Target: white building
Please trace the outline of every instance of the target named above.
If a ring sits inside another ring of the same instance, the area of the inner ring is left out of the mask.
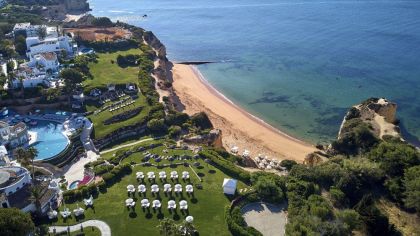
[[[59,66],[60,64],[58,60],[57,54],[54,52],[43,52],[45,53],[40,53],[33,56],[29,62],[28,65],[31,67],[35,67],[44,71],[47,71],[56,72],[59,70]]]
[[[40,26],[36,25],[31,25],[31,23],[18,23],[14,26],[13,31],[13,32],[15,36],[19,34],[25,35],[27,37],[33,37],[38,36],[38,34]]]
[[[65,51],[70,55],[73,55],[74,51],[73,50],[75,46],[71,38],[67,36],[61,36],[59,37],[48,37],[42,40],[37,37],[30,37],[26,38],[27,53],[26,53],[29,60],[33,60],[33,57],[38,54],[43,53],[47,53],[52,52],[59,53],[64,50]]]
[[[28,170],[22,167],[16,166],[10,166],[6,167],[0,167],[0,208],[7,208],[14,207],[20,209],[25,212],[32,212],[36,210],[36,206],[31,196],[31,192],[30,190],[33,185],[32,179]],[[58,189],[49,188],[48,184],[44,183],[37,184],[41,190],[40,205],[42,213],[46,213],[51,206],[55,207],[57,200]]]
[[[237,184],[237,180],[233,179],[231,179],[225,178],[222,185],[224,194],[230,195],[234,195],[236,191]]]
[[[19,123],[13,126],[12,126],[5,122],[1,121],[0,122],[0,145],[9,146],[13,148],[19,146],[26,144],[29,140],[29,136],[26,124],[22,122]]]

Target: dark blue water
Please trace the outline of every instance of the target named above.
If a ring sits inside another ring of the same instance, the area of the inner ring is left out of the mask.
[[[411,140],[420,138],[420,1],[324,1],[226,0],[197,0],[193,1],[169,0],[156,1],[148,0],[90,0],[94,15],[108,16],[115,20],[121,20],[153,31],[167,46],[170,59],[179,61],[190,60],[211,60],[224,62],[199,67],[207,80],[232,100],[269,123],[290,134],[312,142],[327,141],[335,138],[342,119],[348,107],[370,97],[385,97],[398,103],[398,115]],[[140,16],[149,15],[145,19]]]

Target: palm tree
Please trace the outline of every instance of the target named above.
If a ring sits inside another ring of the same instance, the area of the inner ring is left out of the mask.
[[[36,208],[36,212],[39,214],[41,214],[42,208],[41,210],[41,206],[42,190],[40,186],[35,185],[30,188],[31,195],[31,199],[34,203]]]
[[[28,151],[27,149],[28,154],[28,158],[31,160],[32,168],[32,176],[33,174],[32,178],[34,178],[35,171],[34,168],[34,160],[38,155],[38,150],[34,147],[29,147]]]
[[[165,219],[162,219],[157,227],[159,228],[160,235],[165,236],[176,236],[177,230],[177,226],[173,220],[168,218],[163,218]]]
[[[28,155],[26,150],[21,147],[20,147],[15,150],[15,154],[16,160],[18,160],[21,164],[23,166],[26,168],[29,166],[30,160],[28,159]]]

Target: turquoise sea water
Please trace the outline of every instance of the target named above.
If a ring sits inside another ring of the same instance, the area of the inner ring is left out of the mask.
[[[127,22],[153,31],[167,47],[169,59],[177,61],[200,60],[221,62],[198,67],[208,81],[233,101],[274,126],[294,136],[311,142],[328,141],[335,138],[343,117],[348,107],[372,96],[389,98],[399,104],[398,115],[402,122],[403,130],[409,140],[418,142],[420,135],[420,1],[303,1],[261,0],[170,0],[153,1],[149,0],[90,0],[93,14]]]

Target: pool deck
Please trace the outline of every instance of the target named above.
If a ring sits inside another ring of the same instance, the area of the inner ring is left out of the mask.
[[[87,157],[83,158],[81,158],[77,161],[73,163],[73,162],[68,165],[64,168],[64,175],[69,185],[75,181],[79,181],[83,179],[84,175],[84,165],[90,162],[95,161],[97,160],[98,156],[97,154],[91,151],[87,151]]]

